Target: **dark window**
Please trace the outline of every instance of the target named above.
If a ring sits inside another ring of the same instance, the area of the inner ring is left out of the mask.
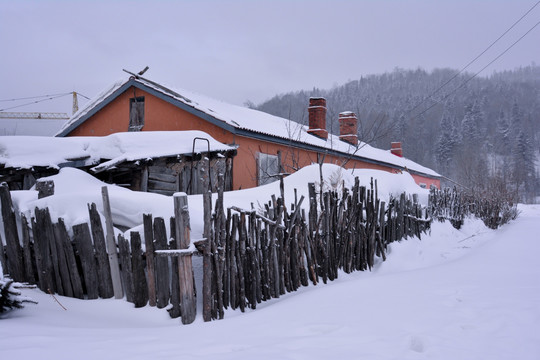
[[[128,131],[140,131],[144,125],[144,97],[136,97],[130,99],[130,116],[129,127]]]

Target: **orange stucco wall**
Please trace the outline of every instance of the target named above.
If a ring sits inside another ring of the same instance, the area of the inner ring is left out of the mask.
[[[427,189],[429,189],[433,186],[434,186],[439,189],[440,189],[440,179],[436,179],[430,178],[415,174],[411,174],[417,184],[424,186],[424,184]]]
[[[189,113],[167,102],[139,89],[132,87],[122,94],[75,129],[67,136],[103,136],[118,132],[128,132],[129,120],[129,98],[145,96],[145,117],[143,131],[201,130],[209,134],[221,143],[238,145],[238,152],[233,161],[233,189],[257,187],[257,177],[256,164],[257,154],[261,152],[267,154],[276,155],[280,150],[282,155],[282,162],[285,172],[291,173],[300,168],[317,162],[317,153],[300,149],[235,135]],[[389,171],[394,171],[391,168],[355,160],[351,160],[345,164],[345,168],[368,168]],[[424,183],[429,187],[432,183],[440,187],[438,180],[413,175],[416,181]],[[324,162],[343,165],[343,158],[327,155]]]

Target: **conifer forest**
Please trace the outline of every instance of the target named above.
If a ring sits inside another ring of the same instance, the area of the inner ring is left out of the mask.
[[[327,100],[327,131],[339,134],[338,113],[352,110],[359,117],[358,134],[360,140],[378,148],[389,149],[391,141],[402,141],[404,156],[437,171],[444,176],[443,182],[447,187],[456,185],[479,191],[504,191],[520,202],[533,202],[540,193],[539,157],[540,149],[540,66],[533,64],[510,71],[497,72],[485,77],[450,69],[436,69],[429,72],[422,69],[408,70],[397,68],[391,72],[380,75],[369,75],[329,89],[311,89],[280,94],[256,106],[248,102],[248,106],[307,125],[307,107],[309,96],[324,96]]]

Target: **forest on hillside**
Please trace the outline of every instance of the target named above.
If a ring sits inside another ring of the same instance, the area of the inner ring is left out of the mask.
[[[445,185],[458,184],[468,188],[482,190],[502,187],[524,202],[533,202],[540,192],[538,155],[540,151],[540,66],[532,65],[510,71],[496,72],[488,77],[480,77],[450,69],[437,69],[430,72],[420,69],[412,70],[396,69],[388,74],[364,76],[331,89],[317,89],[297,91],[277,95],[265,102],[251,107],[307,125],[307,109],[309,97],[320,96],[327,98],[327,131],[339,134],[338,113],[345,111],[354,111],[358,117],[358,135],[360,140],[378,148],[389,149],[391,141],[402,141],[404,156],[434,169],[447,178]]]

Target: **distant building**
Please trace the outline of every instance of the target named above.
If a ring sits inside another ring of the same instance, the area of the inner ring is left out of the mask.
[[[69,121],[69,115],[65,113],[33,112],[4,112],[0,111],[0,136],[24,135],[33,136],[53,136]]]
[[[232,189],[249,188],[276,180],[279,173],[291,173],[303,167],[319,161],[341,165],[347,168],[368,168],[394,172],[408,171],[419,185],[426,187],[435,186],[440,188],[440,175],[434,171],[403,157],[400,144],[394,144],[392,151],[377,149],[357,140],[357,119],[354,113],[346,112],[340,113],[340,136],[329,134],[326,129],[326,100],[322,98],[311,98],[309,106],[309,126],[251,109],[225,103],[183,90],[169,88],[140,76],[131,76],[112,85],[75,114],[56,135],[60,137],[85,136],[102,136],[118,132],[196,130],[204,131],[218,141],[239,148],[232,165]]]

